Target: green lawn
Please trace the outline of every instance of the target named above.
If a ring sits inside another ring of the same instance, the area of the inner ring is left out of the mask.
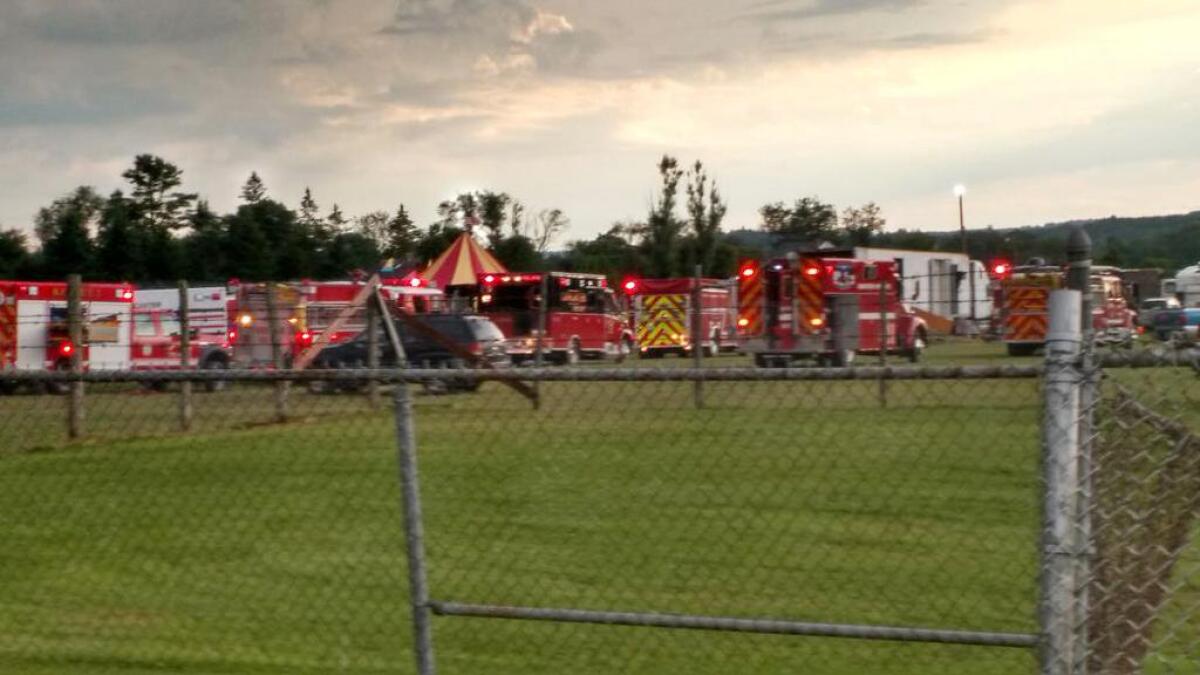
[[[691,383],[545,383],[539,411],[499,384],[488,383],[479,394],[416,398],[432,596],[441,600],[1033,632],[1038,510],[1038,398],[1036,381],[890,382],[887,408],[879,406],[876,383],[707,383],[705,411],[693,409]],[[290,423],[273,425],[269,389],[245,386],[197,398],[196,431],[176,431],[175,397],[113,386],[94,388],[88,403],[89,441],[65,444],[62,399],[25,395],[0,399],[5,428],[0,462],[0,672],[412,673],[405,569],[391,417],[369,410],[361,397],[293,395]],[[1034,655],[1022,650],[439,617],[434,630],[441,673],[1031,673]],[[930,362],[988,362],[997,345],[935,345]],[[739,365],[738,357],[722,357],[715,365]]]

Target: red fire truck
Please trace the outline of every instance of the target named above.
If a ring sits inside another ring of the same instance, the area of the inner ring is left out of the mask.
[[[635,345],[633,335],[604,275],[561,272],[480,274],[477,311],[491,319],[506,336],[508,352],[514,361],[527,360],[535,355],[542,298],[543,276],[548,296],[545,307],[545,331],[542,348],[552,362],[575,364],[583,357],[598,358],[615,357],[619,359],[629,354]]]
[[[1031,355],[1044,344],[1047,330],[1049,292],[1066,286],[1066,273],[1062,267],[1038,263],[1013,267],[1004,261],[994,261],[991,266],[994,315],[991,324],[996,327],[1010,357]],[[1136,312],[1130,308],[1126,299],[1119,270],[1112,267],[1092,267],[1090,279],[1092,326],[1097,343],[1131,346],[1136,333]]]
[[[793,254],[786,258],[742,263],[738,273],[738,330],[740,351],[753,355],[757,366],[787,366],[798,360],[814,359],[823,365],[851,366],[856,354],[885,352],[905,355],[912,361],[918,361],[927,343],[927,328],[924,321],[911,312],[900,300],[894,261],[835,258]]]
[[[84,368],[90,370],[163,370],[180,368],[180,330],[177,315],[168,309],[133,309],[134,289],[127,284],[89,283],[81,284],[82,327],[83,339],[80,345],[70,340],[67,312],[67,284],[59,282],[15,282],[0,282],[0,371],[68,369],[73,355],[78,351]],[[201,368],[227,368],[229,364],[228,344],[194,339],[190,341],[190,359]],[[13,383],[0,380],[0,393],[10,393],[14,388]],[[66,390],[62,383],[52,383],[47,388],[55,394]],[[215,389],[221,384],[214,381],[208,385]]]
[[[638,352],[644,358],[659,358],[666,353],[674,353],[682,356],[690,353],[695,344],[699,344],[706,355],[712,356],[724,349],[735,349],[737,345],[735,289],[732,280],[680,278],[660,279],[627,278],[622,283],[622,289],[629,298],[632,324]],[[700,333],[698,338],[692,335],[695,319],[695,301],[698,282],[699,288]]]
[[[351,304],[366,282],[354,281],[325,281],[321,282],[303,281],[298,284],[303,295],[304,329],[314,338],[327,329]],[[385,299],[411,314],[421,314],[442,311],[444,304],[444,293],[439,289],[433,288],[419,276],[411,275],[405,279],[385,280],[379,288]],[[356,307],[349,317],[329,339],[331,345],[356,336],[366,328],[366,304]]]

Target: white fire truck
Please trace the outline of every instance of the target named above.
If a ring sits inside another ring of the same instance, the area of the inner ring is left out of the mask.
[[[824,365],[849,366],[858,353],[886,353],[903,355],[914,361],[919,360],[928,340],[926,323],[901,302],[894,261],[790,255],[786,258],[764,261],[746,261],[740,266],[738,276],[738,328],[740,351],[751,354],[757,366],[787,366],[798,360],[813,359]]]
[[[135,291],[129,284],[87,283],[81,285],[82,343],[77,345],[71,340],[68,327],[67,286],[64,282],[0,282],[0,371],[67,370],[76,352],[86,370],[171,370],[181,368],[181,330],[176,312],[164,309],[134,309]],[[189,361],[202,368],[227,368],[229,364],[228,344],[223,341],[208,341],[197,336],[189,340]],[[0,374],[0,393],[11,393],[15,387],[12,381],[4,381]],[[47,387],[53,394],[66,391],[62,383],[52,383]],[[209,390],[220,388],[223,382],[207,382]]]

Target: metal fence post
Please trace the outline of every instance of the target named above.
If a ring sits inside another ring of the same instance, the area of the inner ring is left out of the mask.
[[[1067,288],[1079,291],[1082,295],[1080,308],[1081,324],[1081,330],[1086,338],[1092,337],[1093,328],[1091,316],[1090,278],[1091,256],[1092,249],[1090,237],[1082,227],[1076,227],[1069,235],[1067,245],[1068,268],[1067,279]]]
[[[1080,390],[1080,372],[1078,361],[1082,339],[1080,306],[1082,294],[1075,290],[1057,290],[1050,295],[1045,364],[1042,470],[1043,480],[1043,518],[1041,538],[1039,620],[1041,640],[1039,657],[1042,675],[1073,675],[1081,672],[1078,666],[1085,658],[1076,639],[1077,624],[1086,618],[1080,615],[1076,592],[1080,582],[1078,564],[1082,550],[1077,523],[1081,478],[1079,474],[1080,440],[1079,436]]]
[[[694,269],[692,296],[691,298],[692,312],[691,330],[692,336],[693,367],[698,371],[703,370],[703,350],[707,341],[703,334],[702,303],[703,299],[702,282],[702,265],[697,264]],[[693,382],[694,396],[694,404],[697,409],[704,409],[704,401],[703,382],[701,377],[697,377]]]
[[[277,310],[275,298],[275,283],[266,283],[266,303],[269,337],[271,344],[272,365],[275,370],[281,371],[284,367]],[[288,383],[283,380],[274,382],[275,422],[286,422],[288,415]]]
[[[879,341],[880,339],[879,362],[880,368],[885,368],[887,364],[888,334],[887,325],[887,285],[880,275],[879,282],[879,304],[880,324]],[[887,381],[881,371],[878,386],[878,394],[880,406],[887,407]]]
[[[544,355],[546,323],[549,299],[549,274],[543,272],[540,283],[540,300],[538,306],[534,364],[536,368],[541,368],[544,364]],[[534,399],[534,408],[539,410],[541,401],[540,390],[540,380],[535,380],[533,384],[536,395]]]
[[[1080,314],[1082,345],[1079,362],[1081,370],[1080,412],[1078,417],[1079,451],[1078,468],[1080,479],[1076,518],[1077,532],[1084,554],[1077,562],[1076,604],[1080,618],[1076,622],[1075,640],[1079,650],[1076,656],[1076,672],[1085,672],[1088,656],[1086,647],[1089,643],[1088,622],[1091,552],[1092,441],[1095,404],[1098,400],[1099,374],[1095,365],[1096,334],[1093,321],[1090,276],[1092,244],[1089,236],[1083,227],[1076,227],[1069,235],[1067,245],[1068,268],[1067,287],[1081,293]]]
[[[378,370],[380,366],[379,315],[379,308],[372,298],[365,303],[367,340],[367,367],[372,370]],[[371,409],[377,409],[380,403],[379,392],[379,381],[372,380],[367,383],[368,404]]]
[[[84,334],[83,326],[82,285],[81,274],[70,274],[67,279],[67,318],[68,338],[72,347],[69,357],[71,373],[80,374],[83,368]],[[68,404],[68,435],[70,439],[80,439],[84,434],[84,383],[80,381],[70,382]]]
[[[180,353],[180,365],[182,370],[187,370],[190,366],[190,323],[189,319],[190,309],[188,283],[181,279],[178,283],[179,299],[179,307],[178,312],[180,331],[179,337]],[[180,398],[179,402],[180,426],[183,431],[189,431],[192,425],[193,413],[193,406],[192,393],[193,385],[191,381],[185,380],[180,382]]]
[[[393,388],[393,396],[398,463],[406,544],[411,613],[412,617],[414,653],[418,675],[434,675],[436,670],[432,640],[432,615],[426,574],[424,540],[418,467],[411,401],[408,382],[397,382]]]

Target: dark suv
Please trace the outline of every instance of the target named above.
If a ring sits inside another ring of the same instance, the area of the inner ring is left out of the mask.
[[[420,368],[453,368],[472,367],[469,361],[453,353],[443,342],[449,340],[495,367],[506,367],[512,364],[505,350],[504,336],[494,323],[482,316],[465,314],[425,314],[413,318],[438,335],[440,339],[408,326],[405,321],[394,320],[409,367]],[[368,334],[364,331],[350,340],[323,348],[309,368],[318,369],[367,368]],[[381,368],[395,368],[398,362],[386,330],[381,325],[378,338]],[[464,380],[450,383],[449,389],[474,390],[479,387],[479,381]],[[317,393],[331,389],[326,382],[310,380],[310,390]],[[338,388],[351,390],[362,388],[361,383],[346,383]],[[427,384],[427,388],[438,389],[442,381]]]

